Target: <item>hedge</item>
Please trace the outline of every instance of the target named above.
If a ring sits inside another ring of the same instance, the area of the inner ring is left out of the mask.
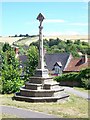
[[[53,79],[56,80],[58,82],[64,82],[68,81],[71,82],[69,81],[73,82],[74,82],[74,81],[79,83],[81,88],[82,87],[83,87],[87,89],[90,89],[90,78],[89,80],[90,76],[90,68],[85,68],[87,69],[84,69],[77,73],[78,72],[73,72],[60,75],[62,76],[57,76]]]

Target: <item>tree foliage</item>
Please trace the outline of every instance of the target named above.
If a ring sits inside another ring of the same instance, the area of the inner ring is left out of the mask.
[[[0,53],[1,59],[0,71],[1,75],[2,85],[2,91],[0,92],[5,93],[12,93],[18,91],[20,87],[23,83],[23,80],[22,82],[20,78],[21,72],[21,71],[19,67],[19,61],[16,57],[15,59],[15,53],[13,49],[9,47],[7,47],[5,48],[6,45],[4,45],[2,49],[3,50],[5,50]]]
[[[37,67],[38,63],[38,51],[37,47],[33,46],[30,46],[29,50],[27,52],[27,56],[28,58],[25,64],[26,64],[25,67],[26,65],[25,70],[25,79],[28,79],[29,77],[34,75],[36,67]]]
[[[82,42],[79,40],[74,41],[74,42],[70,40],[68,40],[64,41],[58,38],[56,39],[48,39],[50,40],[44,39],[44,46],[46,49],[48,54],[49,53],[60,53],[65,52],[72,53],[73,57],[79,57],[78,51],[79,52],[81,52],[83,54],[87,53],[85,54],[90,54],[90,44],[86,42]],[[39,45],[38,40],[37,42],[34,42],[31,44],[38,47]]]
[[[6,52],[6,51],[11,49],[11,45],[10,47],[9,43],[5,43],[3,46],[2,51],[5,52]]]

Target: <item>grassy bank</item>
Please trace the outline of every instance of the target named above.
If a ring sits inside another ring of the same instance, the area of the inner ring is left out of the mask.
[[[1,115],[0,113],[0,119],[3,118],[17,118],[17,116],[9,114],[4,113]]]
[[[23,102],[12,100],[12,98],[13,94],[11,95],[0,95],[2,105],[14,106],[19,108],[23,108],[35,111],[43,112],[49,114],[55,115],[61,118],[88,118],[88,101],[84,99],[83,99],[71,94],[69,100],[65,102],[61,103],[33,103]]]

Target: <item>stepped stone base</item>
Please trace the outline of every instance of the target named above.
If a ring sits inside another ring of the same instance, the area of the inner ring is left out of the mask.
[[[20,101],[33,102],[59,102],[63,101],[68,100],[69,95],[68,94],[64,94],[60,96],[56,97],[31,97],[21,96],[20,93],[16,93],[14,97],[14,99]]]
[[[13,98],[13,99],[22,101],[33,102],[57,102],[68,99],[69,95],[65,93],[63,88],[59,86],[59,82],[58,84],[57,82],[52,79],[54,78],[46,77],[48,78],[40,77],[31,77],[28,82],[25,83],[25,86],[24,86],[20,88],[20,92],[19,93],[15,93],[14,97]]]

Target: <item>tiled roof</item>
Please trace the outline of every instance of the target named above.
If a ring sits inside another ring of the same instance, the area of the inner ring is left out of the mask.
[[[53,67],[55,64],[55,63],[59,61],[60,63],[61,61],[62,66],[62,70],[63,70],[66,64],[70,54],[66,53],[56,53],[54,54],[46,54],[45,56],[45,60],[47,67],[48,70],[52,71]]]
[[[54,66],[59,65],[57,66],[62,66],[61,62],[59,61],[58,63],[57,61],[54,65]]]
[[[75,72],[73,71],[79,71],[84,68],[87,68],[90,62],[90,58],[89,57],[86,63],[82,63],[82,62],[81,58],[76,58],[78,59],[72,58],[70,62],[64,71],[70,72],[68,71],[72,72],[71,71]]]

